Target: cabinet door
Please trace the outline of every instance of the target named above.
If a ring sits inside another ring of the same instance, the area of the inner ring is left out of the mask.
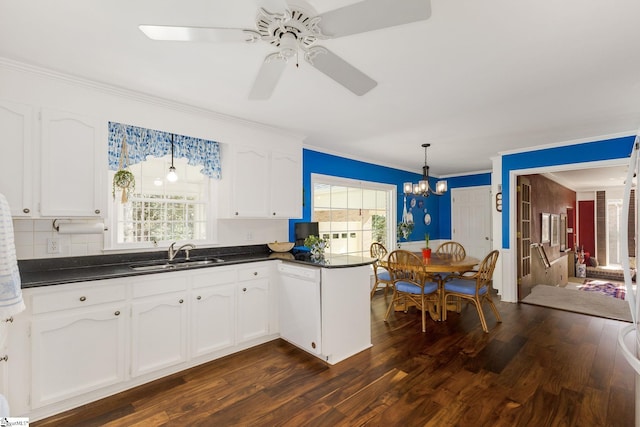
[[[9,360],[8,349],[8,337],[9,329],[8,320],[0,320],[0,394],[7,396],[9,395],[8,382],[8,364]],[[9,415],[0,413],[0,417],[5,416]]]
[[[253,280],[238,282],[238,342],[243,342],[269,334],[269,282],[267,278],[260,278]]]
[[[192,344],[192,357],[196,357],[234,345],[235,327],[235,293],[236,285],[232,284],[213,286],[195,289],[192,294],[192,332],[191,336]]]
[[[274,152],[271,153],[271,162],[270,166],[271,170],[270,195],[270,213],[272,217],[287,218],[301,218],[302,214],[302,181],[301,152],[293,153]]]
[[[79,116],[71,113],[43,109],[42,114],[42,123],[41,160],[42,164],[41,195],[41,215],[46,216],[66,216],[99,217],[104,216],[104,206],[107,196],[104,182],[107,174],[106,151],[106,133],[95,119]]]
[[[233,212],[230,214],[234,217],[268,217],[268,212],[269,182],[268,175],[269,171],[268,165],[269,159],[267,151],[257,149],[250,147],[238,147],[235,152],[234,160],[233,179],[233,190],[231,196],[233,200]]]
[[[186,346],[187,324],[187,305],[183,293],[174,293],[153,297],[145,298],[132,304],[132,370],[131,375],[135,377],[186,361],[187,357]]]
[[[108,307],[100,307],[93,310],[69,315],[43,315],[32,322],[32,405],[36,408],[123,381],[125,377],[125,350],[126,316],[121,312],[122,306],[115,305]]]
[[[3,163],[0,169],[0,192],[6,197],[10,207],[12,216],[31,216],[34,212],[32,196],[34,190],[33,185],[33,141],[32,137],[33,123],[33,109],[29,106],[0,100],[0,128],[2,132],[0,139],[0,145],[2,152]]]

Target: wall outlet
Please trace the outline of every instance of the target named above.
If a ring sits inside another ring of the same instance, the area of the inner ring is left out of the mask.
[[[246,241],[253,241],[253,233],[250,231],[246,233]]]
[[[61,252],[60,249],[60,242],[58,238],[48,238],[47,241],[47,253],[50,254],[57,254]]]

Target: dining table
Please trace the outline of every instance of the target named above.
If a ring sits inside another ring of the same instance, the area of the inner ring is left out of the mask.
[[[462,273],[473,270],[475,266],[480,263],[480,259],[471,256],[457,257],[450,254],[438,253],[433,252],[430,257],[423,257],[421,252],[413,252],[423,260],[426,272],[433,275],[433,280],[437,283],[441,297],[444,293],[444,285],[447,275],[453,273]],[[443,309],[459,310],[459,301],[453,301],[444,308],[444,300],[442,297],[438,306],[429,306],[430,317],[434,320],[439,321],[443,319]],[[407,304],[397,304],[394,311],[405,311],[407,308]],[[384,258],[381,263],[384,267]]]

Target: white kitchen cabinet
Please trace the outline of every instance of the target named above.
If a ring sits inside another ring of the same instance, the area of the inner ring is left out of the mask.
[[[269,190],[270,190],[270,216],[282,218],[302,218],[302,167],[301,156],[299,152],[286,152],[272,151],[270,158],[270,166],[271,178]]]
[[[302,206],[302,150],[282,151],[276,151],[248,146],[238,147],[224,147],[223,156],[230,159],[224,166],[224,170],[228,170],[230,174],[221,180],[221,199],[230,200],[228,204],[221,204],[220,216],[224,218],[301,218]]]
[[[233,178],[233,183],[231,196],[232,204],[232,215],[236,217],[267,217],[269,209],[268,201],[269,193],[269,182],[268,178],[269,166],[269,155],[268,151],[252,147],[237,147],[233,155],[234,165],[232,170]]]
[[[131,316],[132,327],[131,332],[131,346],[132,350],[131,371],[131,376],[135,377],[187,361],[187,336],[188,330],[186,277],[182,274],[167,273],[160,275],[153,275],[143,279],[133,285],[134,299],[132,303]]]
[[[207,270],[196,274],[192,277],[191,308],[191,357],[198,357],[235,345],[236,291],[237,269],[218,268],[211,271]]]
[[[13,318],[0,320],[0,394],[7,396],[9,391],[8,384],[9,377],[8,376],[9,355],[8,346],[9,325],[13,322]]]
[[[106,214],[104,207],[107,200],[107,189],[104,183],[107,175],[107,147],[106,122],[103,126],[95,119],[71,113],[44,108],[41,113],[41,154],[42,172],[40,190],[41,199],[40,212],[42,216],[73,217],[102,217]]]
[[[126,353],[125,348],[127,323],[124,286],[101,283],[99,287],[88,282],[88,284],[75,284],[71,287],[67,286],[34,295],[32,301],[31,345],[32,349],[31,372],[31,406],[36,408],[87,393],[94,390],[124,381]]]
[[[239,269],[238,274],[238,312],[237,316],[238,338],[239,343],[267,335],[270,330],[270,313],[269,276],[269,267],[263,263],[257,263],[250,267]]]
[[[0,193],[6,197],[13,217],[27,217],[34,214],[33,195],[34,190],[33,183],[34,170],[33,157],[33,122],[34,112],[31,106],[0,100],[0,129],[2,130],[0,138],[0,146],[2,150],[3,165],[0,169]]]

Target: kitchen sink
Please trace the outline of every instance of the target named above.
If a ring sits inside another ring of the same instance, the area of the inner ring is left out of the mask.
[[[219,258],[206,258],[204,259],[189,260],[169,261],[161,261],[136,264],[130,265],[130,268],[137,271],[157,271],[183,269],[224,262],[224,260]]]

